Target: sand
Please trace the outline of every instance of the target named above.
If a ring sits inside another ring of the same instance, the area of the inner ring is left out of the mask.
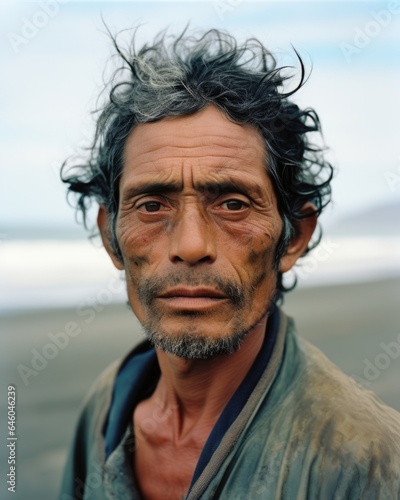
[[[2,318],[1,429],[2,443],[6,443],[6,425],[5,421],[7,384],[14,384],[17,389],[17,494],[7,494],[7,484],[1,484],[0,497],[27,500],[56,500],[63,466],[82,398],[96,377],[110,362],[126,353],[141,337],[140,327],[126,305],[120,304],[97,310],[93,309],[82,311],[67,309],[21,313]],[[367,283],[298,290],[288,294],[283,309],[295,318],[300,334],[323,350],[325,354],[344,370],[376,393],[388,404],[400,411],[400,280],[386,280]],[[3,444],[1,451],[2,464],[6,458],[7,445]],[[41,358],[43,351],[54,359]],[[65,336],[66,328],[72,336]]]

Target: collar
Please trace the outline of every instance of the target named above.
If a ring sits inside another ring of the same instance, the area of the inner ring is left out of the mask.
[[[142,400],[150,396],[154,391],[160,376],[160,371],[155,350],[151,345],[149,341],[145,341],[132,351],[124,361],[117,374],[113,390],[111,404],[103,430],[106,458],[107,459],[120,443],[132,420],[132,416],[135,406]],[[267,329],[263,344],[250,370],[227,404],[216,423],[207,440],[198,461],[192,481],[191,488],[199,478],[223,439],[227,431],[235,421],[246,404],[267,366],[273,351],[280,324],[279,310],[275,307],[267,322]]]

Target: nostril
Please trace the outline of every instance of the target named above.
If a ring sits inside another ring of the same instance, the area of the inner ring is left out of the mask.
[[[211,262],[215,259],[215,249],[213,244],[208,240],[190,239],[177,241],[176,239],[174,243],[171,243],[170,254],[170,260],[173,262],[185,262],[192,264]]]
[[[186,263],[190,265],[193,265],[206,263],[210,263],[214,260],[212,256],[213,255],[204,255],[200,257],[194,254],[184,254],[186,255],[178,254],[174,254],[176,255],[171,255],[170,260],[174,263]]]

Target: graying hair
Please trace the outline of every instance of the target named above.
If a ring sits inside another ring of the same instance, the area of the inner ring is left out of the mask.
[[[300,66],[300,81],[294,90],[284,93],[283,86],[288,77],[283,74],[287,67],[277,67],[275,59],[259,40],[251,38],[239,46],[234,37],[223,31],[213,29],[201,34],[184,32],[176,36],[161,32],[151,44],[146,44],[136,51],[134,35],[129,47],[123,51],[115,38],[110,34],[121,64],[106,87],[108,98],[106,104],[98,111],[97,128],[87,161],[74,165],[66,171],[70,163],[64,162],[61,179],[69,185],[69,193],[77,193],[77,206],[82,212],[85,225],[88,207],[93,199],[106,207],[110,220],[110,231],[115,255],[122,258],[115,230],[119,199],[119,179],[123,166],[123,155],[126,138],[137,124],[157,121],[169,116],[185,116],[196,112],[210,104],[215,105],[236,123],[253,125],[263,136],[268,154],[266,158],[266,169],[273,183],[284,228],[276,250],[275,267],[277,271],[280,259],[296,231],[296,222],[305,217],[320,213],[330,200],[333,167],[323,158],[323,149],[311,144],[308,138],[310,132],[321,132],[318,116],[312,108],[301,109],[289,99],[306,81],[303,61],[295,50]],[[315,208],[314,213],[305,215],[300,211],[306,202],[312,202]],[[278,273],[278,289],[286,291],[282,283],[282,276]],[[305,253],[319,243],[320,237],[311,243]]]

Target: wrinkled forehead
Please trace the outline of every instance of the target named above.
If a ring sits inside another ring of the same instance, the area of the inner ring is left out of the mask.
[[[158,177],[169,176],[174,172],[193,176],[203,183],[207,182],[207,176],[215,177],[217,173],[226,177],[231,175],[235,177],[243,175],[258,176],[265,171],[266,152],[265,143],[261,134],[254,126],[247,124],[243,125],[232,122],[219,110],[213,106],[208,107],[192,115],[179,117],[171,117],[155,122],[138,125],[130,134],[125,145],[123,172],[121,182],[132,175],[154,175]]]

